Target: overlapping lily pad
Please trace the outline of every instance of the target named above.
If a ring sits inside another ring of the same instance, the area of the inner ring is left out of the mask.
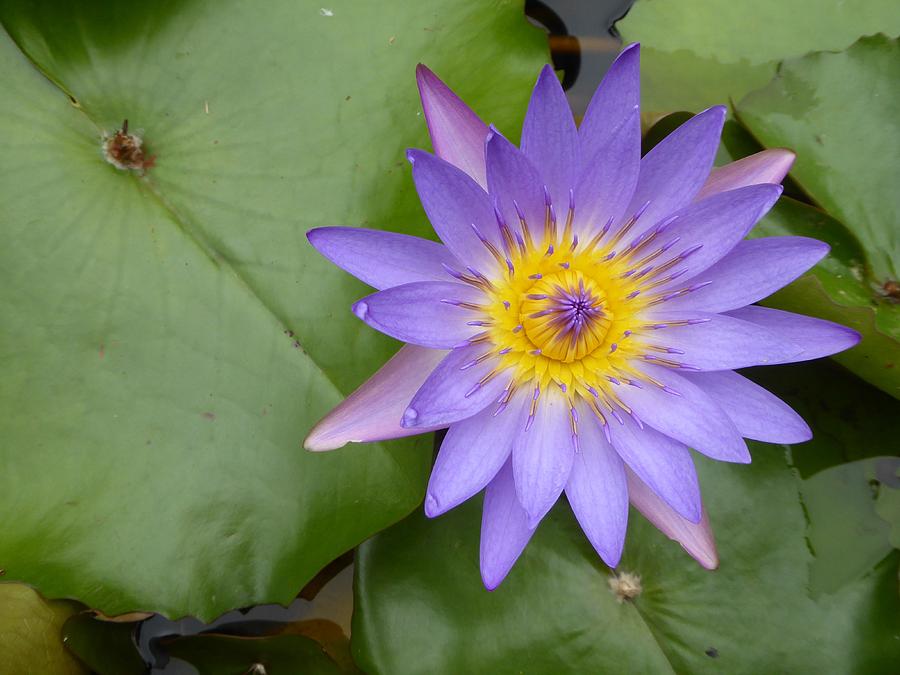
[[[85,675],[88,671],[66,648],[63,641],[62,628],[67,618],[80,610],[76,603],[64,601],[47,601],[31,588],[21,584],[9,583],[0,583],[0,673],[52,673],[56,675]]]
[[[110,615],[137,609],[210,618],[227,609],[267,601],[287,602],[323,564],[410,511],[420,501],[430,458],[430,441],[370,445],[328,455],[306,454],[299,444],[314,421],[378,366],[397,345],[364,328],[347,309],[365,289],[317,257],[304,239],[311,226],[347,223],[426,233],[402,154],[406,146],[428,144],[413,78],[416,61],[424,60],[501,128],[516,128],[546,48],[542,33],[526,24],[520,2],[486,3],[453,0],[365,3],[247,2],[60,3],[19,1],[0,4],[0,19],[9,35],[0,35],[0,224],[5,240],[0,259],[2,447],[0,567],[53,597],[76,597]],[[140,129],[148,159],[146,171],[121,171],[103,160],[100,137],[114,133],[127,117],[131,131]]]
[[[667,111],[687,109],[694,111],[740,98],[745,94],[766,84],[774,74],[779,61],[817,50],[838,50],[846,48],[861,36],[883,31],[894,36],[900,34],[900,15],[893,0],[867,0],[863,2],[846,2],[842,0],[794,0],[788,5],[778,0],[757,0],[751,3],[728,0],[638,0],[627,16],[617,26],[626,42],[642,41],[642,102],[646,110]]]
[[[480,500],[474,500],[432,522],[417,513],[362,546],[358,560],[357,608],[353,629],[354,655],[366,673],[406,673],[713,672],[746,673],[885,672],[900,656],[900,647],[894,637],[900,625],[900,604],[896,593],[897,555],[889,557],[870,574],[833,594],[813,600],[808,593],[810,553],[805,537],[807,523],[798,497],[796,480],[778,447],[753,445],[753,465],[727,465],[700,458],[698,467],[721,558],[721,567],[712,573],[703,569],[632,510],[628,544],[618,571],[639,574],[643,591],[634,600],[618,603],[609,586],[611,575],[591,549],[565,503],[556,505],[503,585],[491,594],[481,587],[477,566]]]
[[[863,39],[842,53],[818,53],[784,63],[770,85],[746,97],[737,107],[741,121],[766,147],[791,146],[799,155],[791,174],[816,202],[843,223],[858,237],[867,253],[873,280],[878,283],[900,279],[900,233],[896,226],[896,216],[900,209],[900,167],[896,159],[900,153],[900,137],[894,132],[900,113],[900,94],[896,85],[900,77],[900,41],[882,35]]]

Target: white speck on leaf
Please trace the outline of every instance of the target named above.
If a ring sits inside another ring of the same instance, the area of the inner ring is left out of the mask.
[[[334,15],[333,11],[329,9],[325,8],[320,8],[319,12],[321,16],[326,17],[333,17]]]

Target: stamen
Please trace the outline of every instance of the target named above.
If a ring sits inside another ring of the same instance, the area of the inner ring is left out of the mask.
[[[521,243],[522,252],[523,257],[528,250],[534,247],[533,241],[523,212],[517,201],[513,199],[513,206],[519,219],[522,232],[524,236],[524,242]]]
[[[495,217],[504,247],[506,254],[511,255],[514,249],[515,243],[512,233],[507,225],[501,212],[496,197],[492,201],[492,205]]]
[[[441,299],[440,302],[467,309],[478,311],[483,311],[487,309],[481,305],[463,301],[450,299]]]
[[[567,214],[563,234],[563,241],[567,241],[572,234],[573,218],[574,220],[575,202],[574,189],[570,188],[569,191],[569,197]],[[575,235],[571,250],[574,250],[577,245],[577,235]]]
[[[525,427],[526,432],[530,429],[533,424],[541,391],[540,389],[540,385],[536,385],[533,392],[533,396],[530,405],[529,415],[526,422]]]
[[[498,249],[483,235],[475,224],[471,222],[471,228],[484,246],[485,246],[498,262],[502,262],[504,258]]]

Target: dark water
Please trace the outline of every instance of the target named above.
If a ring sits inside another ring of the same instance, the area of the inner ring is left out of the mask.
[[[570,103],[577,118],[582,116],[597,85],[621,48],[621,41],[613,29],[613,24],[627,13],[635,0],[526,0],[526,13],[532,21],[540,25],[547,31],[555,68],[564,72],[563,85],[567,92]]]

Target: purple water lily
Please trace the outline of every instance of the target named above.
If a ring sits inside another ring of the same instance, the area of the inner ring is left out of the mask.
[[[719,563],[689,448],[720,461],[746,463],[751,460],[744,438],[792,444],[810,439],[810,429],[789,406],[733,369],[814,359],[847,349],[859,340],[858,334],[835,323],[751,305],[798,277],[828,253],[825,243],[802,237],[743,238],[777,200],[794,155],[786,150],[767,150],[723,167],[712,169],[726,110],[715,106],[691,118],[641,158],[638,45],[622,52],[595,93],[580,128],[576,126],[559,83],[549,65],[539,75],[524,123],[520,149],[482,121],[428,69],[419,66],[418,83],[435,154],[410,149],[413,176],[423,207],[443,244],[389,232],[337,227],[312,229],[308,239],[326,258],[379,290],[357,302],[352,311],[372,327],[409,344],[314,428],[305,442],[310,450],[329,450],[348,443],[394,438],[448,427],[429,482],[424,510],[435,518],[486,488],[480,541],[483,584],[492,590],[504,579],[542,519],[563,491],[589,540],[607,566],[618,565],[625,538],[629,502],[708,569]]]

